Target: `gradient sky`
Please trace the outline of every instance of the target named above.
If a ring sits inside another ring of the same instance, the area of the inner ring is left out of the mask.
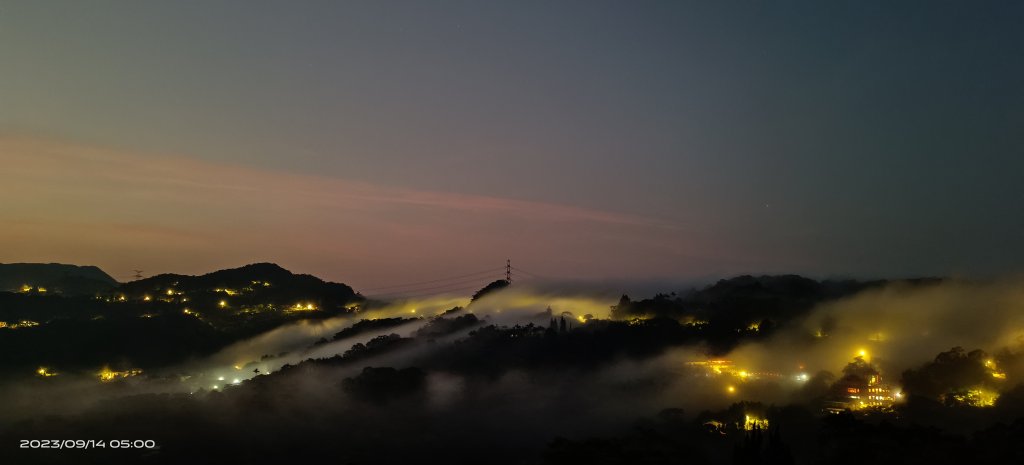
[[[507,256],[527,270],[562,278],[686,279],[749,272],[792,272],[820,276],[994,275],[1024,270],[1024,2],[781,2],[181,1],[5,1],[0,9],[0,261],[65,262],[98,265],[122,279],[135,267],[154,272],[196,273],[263,260],[366,288],[501,266]]]

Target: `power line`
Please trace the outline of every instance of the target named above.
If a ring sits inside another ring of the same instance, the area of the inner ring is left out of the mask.
[[[428,286],[390,291],[389,290],[376,295],[391,295],[413,293],[423,291],[428,291],[462,286],[474,283],[488,283],[500,279],[495,272],[495,275],[489,276],[482,276],[450,282]]]
[[[363,291],[371,291],[378,290],[399,288],[432,283],[446,281],[478,275],[500,271],[504,269],[492,268],[493,269],[484,270],[463,275],[447,277],[424,281],[414,282],[402,284],[385,286],[380,287],[363,289]]]
[[[496,276],[500,272],[504,272],[504,280],[510,284],[515,275],[519,275],[523,278],[548,279],[542,275],[512,266],[509,258],[503,268],[483,270],[466,274],[416,282],[365,289],[364,292],[386,290],[384,293],[373,295],[377,298],[394,299],[409,299],[466,290],[483,288],[487,283],[480,282],[484,280],[490,282],[492,277],[501,280]],[[478,283],[471,285],[466,285],[470,283]]]
[[[454,286],[464,285],[470,283],[480,282],[482,280],[490,280],[490,277],[479,276],[481,277],[477,277],[438,285],[390,291],[378,295],[389,295],[423,291],[438,289]]]
[[[390,299],[410,299],[429,296],[453,292],[474,289],[479,289],[483,287],[479,285],[472,285],[474,286],[469,286],[458,288],[449,289],[426,293],[409,295],[398,294],[394,295],[384,295]]]
[[[517,267],[511,267],[511,269],[539,279],[545,279],[543,276],[527,271]]]

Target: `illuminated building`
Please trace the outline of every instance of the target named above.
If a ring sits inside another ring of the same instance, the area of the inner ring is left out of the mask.
[[[101,371],[97,373],[98,378],[103,382],[109,382],[114,380],[136,376],[142,373],[142,370],[138,369],[133,369],[122,371],[116,371],[112,370],[108,367],[104,367]]]
[[[769,424],[768,420],[753,416],[749,415],[745,415],[745,420],[743,425],[743,429],[747,431],[751,431],[757,429],[765,430],[768,429]]]
[[[736,367],[732,361],[723,359],[690,362],[686,363],[691,366],[704,368],[707,376],[712,376],[725,375],[735,377],[742,381],[746,381],[763,378],[779,378],[783,375],[773,372],[756,372],[743,369]]]
[[[736,371],[732,361],[721,359],[719,360],[710,360],[704,361],[688,362],[688,365],[702,367],[706,369],[708,373],[717,375],[725,373],[730,374]]]
[[[41,324],[35,321],[27,320],[21,320],[14,323],[9,323],[4,321],[0,321],[0,329],[11,329],[11,330],[23,328],[37,327]]]
[[[852,363],[844,370],[845,376],[833,385],[833,391],[823,407],[826,412],[837,413],[848,410],[854,411],[867,409],[876,410],[889,410],[900,396],[899,391],[883,381],[881,374],[869,363],[865,359],[867,355],[866,351],[860,350]]]
[[[294,311],[310,311],[317,310],[317,306],[312,303],[303,303],[301,302],[296,304],[289,308],[289,310]],[[415,309],[411,311],[415,314]]]
[[[895,396],[890,386],[882,383],[879,381],[869,385],[862,394],[859,404],[862,408],[890,408],[895,401]]]
[[[681,319],[680,323],[686,326],[697,327],[701,327],[708,324],[708,321],[704,320],[698,319],[692,316],[688,316]]]
[[[702,425],[708,433],[713,433],[725,436],[731,432],[742,431],[767,430],[769,427],[769,420],[762,417],[758,414],[747,412],[741,421],[729,421],[711,420],[706,422]]]
[[[626,323],[630,326],[639,326],[644,324],[644,322],[649,318],[645,317],[635,317],[631,319]]]

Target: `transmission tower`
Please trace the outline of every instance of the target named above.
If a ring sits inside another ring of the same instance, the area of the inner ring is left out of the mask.
[[[512,277],[511,273],[512,267],[511,269],[510,259],[507,259],[506,264],[506,282],[509,284],[513,283],[512,282]]]
[[[135,273],[133,276],[133,278],[138,279],[142,279],[143,277],[142,272],[144,271],[142,270],[131,270],[135,272]]]

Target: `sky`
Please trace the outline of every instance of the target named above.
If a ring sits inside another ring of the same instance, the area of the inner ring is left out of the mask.
[[[1024,4],[1013,2],[881,2],[321,1],[2,1],[0,15],[0,262],[58,262],[97,265],[123,281],[135,270],[195,274],[262,260],[366,289],[502,267],[506,258],[538,275],[561,279],[693,280],[747,273],[796,273],[819,277],[991,276],[1024,272],[1024,183],[1024,27]]]

